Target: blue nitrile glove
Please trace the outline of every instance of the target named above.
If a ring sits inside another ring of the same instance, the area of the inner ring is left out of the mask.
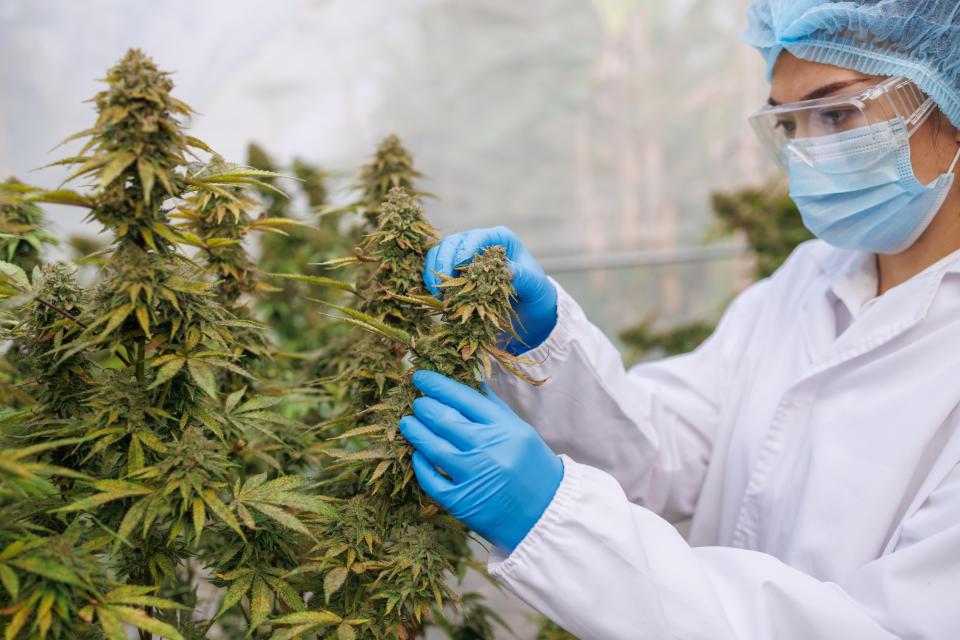
[[[539,345],[549,336],[557,321],[557,292],[541,267],[523,245],[514,232],[502,225],[492,228],[476,229],[451,235],[443,239],[439,245],[429,250],[424,271],[424,282],[435,296],[438,292],[437,286],[441,281],[437,274],[453,277],[457,275],[454,268],[469,262],[479,252],[488,246],[504,245],[514,275],[512,283],[516,291],[516,299],[513,306],[520,322],[514,329],[523,342],[510,338],[505,347],[510,353],[520,354]]]
[[[531,426],[520,419],[507,405],[487,389],[487,395],[435,372],[422,370],[413,373],[413,382],[426,396],[414,400],[414,416],[406,416],[400,420],[400,430],[416,450],[412,458],[413,467],[422,489],[465,524],[505,552],[512,552],[536,523],[552,500],[563,477],[563,463]],[[449,475],[449,479],[437,471],[438,467]]]

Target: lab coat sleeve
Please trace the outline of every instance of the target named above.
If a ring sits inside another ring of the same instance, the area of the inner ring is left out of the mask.
[[[558,284],[558,323],[547,340],[524,356],[540,364],[522,366],[530,377],[547,380],[539,389],[499,368],[488,381],[490,388],[539,432],[552,450],[608,472],[619,481],[629,498],[674,521],[691,515],[706,472],[724,399],[730,396],[734,365],[740,358],[758,316],[769,280],[752,285],[731,304],[713,335],[692,353],[624,369],[621,355],[599,329],[588,321],[582,309]]]
[[[870,563],[841,584],[820,581],[762,552],[720,547],[690,547],[670,524],[646,508],[630,503],[613,476],[564,456],[565,474],[559,490],[538,523],[508,557],[495,550],[487,566],[491,574],[529,604],[583,640],[654,639],[715,640],[891,640],[898,638],[941,640],[960,638],[960,616],[953,601],[960,588],[960,520],[960,473],[956,473],[903,526],[903,535],[894,551]]]

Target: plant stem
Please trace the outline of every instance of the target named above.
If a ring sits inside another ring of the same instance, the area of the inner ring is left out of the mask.
[[[145,612],[148,617],[153,617],[153,608],[151,607],[145,607]],[[151,632],[146,632],[145,635],[145,640],[152,640],[152,636],[153,637]]]
[[[72,321],[84,329],[88,329],[88,325],[87,325],[64,310],[41,298],[38,297],[34,300]]]
[[[169,390],[171,385],[172,378],[165,383],[159,400],[157,404],[157,407],[162,409]]]
[[[145,371],[144,367],[145,351],[145,343],[143,339],[136,340],[136,372],[138,383],[142,386],[145,382]]]
[[[212,627],[215,623],[215,619],[211,619],[205,624],[201,631],[201,637],[206,637]]]
[[[59,308],[56,306],[41,298],[37,297],[34,300],[72,321],[85,330],[90,327],[64,310]],[[115,355],[122,361],[124,365],[129,367],[131,363],[122,355],[115,351]]]

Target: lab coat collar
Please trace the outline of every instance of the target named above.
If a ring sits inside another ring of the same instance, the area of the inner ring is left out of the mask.
[[[820,265],[823,285],[811,292],[806,305],[809,313],[804,316],[811,321],[804,324],[804,331],[810,357],[811,374],[837,365],[882,345],[914,326],[925,317],[945,277],[950,274],[960,273],[960,249],[944,258],[907,281],[876,297],[877,277],[875,256],[869,253],[841,251],[821,256]],[[842,312],[837,303],[843,305],[850,318],[849,327],[842,327],[837,315]]]
[[[843,305],[851,319],[856,319],[867,304],[877,297],[878,283],[878,274],[875,254],[863,252],[854,252],[846,261],[831,282],[827,293],[837,302]]]
[[[864,252],[850,252],[832,280],[828,292],[837,301],[844,305],[852,319],[859,317],[864,308],[878,298],[876,294],[879,286],[879,275],[877,269],[876,254]],[[914,278],[924,277],[929,274],[960,272],[960,249],[946,256],[924,270]],[[936,278],[938,284],[940,279]]]

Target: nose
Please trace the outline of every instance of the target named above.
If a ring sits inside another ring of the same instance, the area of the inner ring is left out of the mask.
[[[792,156],[811,167],[815,167],[812,156],[808,152],[798,145],[787,143],[786,148],[787,157]]]
[[[794,138],[801,139],[811,137],[812,128],[810,122],[810,113],[805,112],[795,114],[795,125]]]

